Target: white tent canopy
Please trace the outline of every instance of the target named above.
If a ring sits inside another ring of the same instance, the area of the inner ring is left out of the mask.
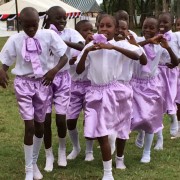
[[[79,16],[81,12],[77,9],[59,0],[17,0],[18,8],[18,12],[19,14],[21,10],[26,7],[33,7],[39,12],[46,12],[50,7],[55,6],[59,6],[65,9],[67,15],[75,16]],[[4,19],[9,16],[10,15],[15,15],[16,13],[16,7],[15,0],[13,0],[0,6],[0,14],[2,17],[0,19]],[[4,18],[3,17],[4,15]]]

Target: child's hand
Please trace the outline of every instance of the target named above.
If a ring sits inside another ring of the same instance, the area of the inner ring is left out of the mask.
[[[49,70],[43,77],[43,81],[42,82],[44,86],[48,86],[52,84],[54,78],[57,72],[58,71],[56,71],[53,69]]]
[[[100,44],[95,44],[91,46],[87,48],[86,47],[86,52],[95,51],[101,49],[99,45]]]
[[[174,65],[170,63],[166,63],[166,66],[171,69],[175,68],[177,66],[174,66]]]
[[[138,46],[138,45],[134,37],[131,33],[127,32],[125,38],[126,36],[126,38],[130,44],[132,44],[136,46]]]
[[[69,60],[69,65],[73,65],[77,59],[77,57],[71,57],[73,58]]]
[[[113,45],[109,43],[105,44],[104,43],[100,43],[99,45],[100,49],[109,49],[110,50],[114,48],[114,46]]]
[[[8,82],[9,78],[7,73],[2,69],[0,69],[0,86],[3,86],[1,87],[6,88],[8,86]]]
[[[169,46],[167,40],[165,38],[161,38],[160,41],[160,45],[164,48],[166,49],[170,47]]]
[[[158,34],[160,35],[154,36],[154,37],[149,39],[149,43],[155,44],[159,44],[161,40],[163,37],[163,35],[162,34]]]
[[[87,44],[93,40],[93,33],[89,33],[86,38],[86,44]]]

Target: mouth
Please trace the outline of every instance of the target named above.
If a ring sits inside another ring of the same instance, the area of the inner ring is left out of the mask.
[[[160,31],[164,31],[164,27],[160,27],[159,29]]]

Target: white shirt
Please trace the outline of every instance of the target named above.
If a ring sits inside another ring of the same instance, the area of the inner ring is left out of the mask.
[[[175,32],[176,37],[177,37],[178,51],[176,53],[177,57],[180,58],[180,32]]]
[[[161,59],[163,59],[167,61],[171,60],[170,59],[170,56],[167,50],[159,45],[154,44],[153,46],[155,54],[156,54],[155,58],[152,61],[150,58],[149,60],[147,55],[147,61],[148,60],[146,65],[144,66],[148,66],[149,70],[149,72],[144,72],[143,69],[143,65],[140,64],[135,62],[134,65],[134,70],[133,75],[138,78],[144,79],[149,78],[156,76],[159,72],[158,69],[158,65]],[[144,40],[146,39],[143,37],[138,37],[136,38],[137,42],[145,41]]]
[[[123,62],[130,58],[115,50],[112,50],[102,49],[100,50],[92,51],[88,53],[85,65],[88,70],[87,78],[91,81],[91,84],[100,85],[108,84],[109,83],[116,80],[121,80],[123,64]],[[140,54],[143,54],[137,46],[134,46],[130,44],[126,41],[120,41],[116,42],[115,40],[111,40],[108,42],[114,45],[131,50],[132,50]],[[84,52],[84,49],[88,47],[93,45],[93,42],[89,42],[91,43],[87,44],[79,56],[78,55],[78,60],[79,60]]]
[[[179,48],[177,37],[175,33],[174,33],[170,30],[171,31],[166,32],[170,34],[171,38],[171,40],[169,41],[167,41],[169,45],[173,51],[176,56]],[[171,61],[171,59],[168,59],[168,62],[167,59],[163,59],[163,57],[160,61],[160,64],[164,64],[163,65],[167,63],[170,63]]]
[[[0,54],[0,59],[2,63],[2,64],[6,64],[8,66],[12,66],[15,62],[15,67],[11,70],[12,74],[23,76],[30,76],[28,77],[34,76],[34,75],[31,62],[28,62],[23,59],[21,51],[22,51],[23,43],[24,39],[28,37],[25,33],[26,32],[20,32],[20,33],[13,35],[8,39],[3,48]],[[67,47],[67,46],[59,36],[54,32],[50,30],[44,29],[42,30],[38,30],[34,37],[34,38],[38,39],[42,49],[42,53],[39,56],[39,57],[44,74],[46,74],[50,69],[48,65],[49,61],[50,61],[49,54],[49,50],[50,50],[58,57],[56,64],[57,64],[61,56],[65,54]]]
[[[65,28],[62,32],[61,30],[60,38],[61,37],[63,41],[74,42],[72,43],[77,43],[81,42],[85,44],[85,40],[84,39],[79,32],[73,29],[69,28]],[[72,49],[74,48],[67,47],[66,54],[68,58],[69,61],[72,57],[72,54],[71,49]],[[60,70],[61,72],[65,70],[69,70],[70,66],[69,67],[69,63],[65,63],[67,64]],[[50,57],[55,59],[55,64],[56,66],[57,58],[59,57],[54,56],[54,57],[52,56]],[[54,64],[51,65],[54,66]]]

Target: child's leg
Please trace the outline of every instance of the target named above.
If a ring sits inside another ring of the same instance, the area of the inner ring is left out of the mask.
[[[52,138],[51,123],[52,119],[51,118],[51,113],[47,113],[46,116],[44,124],[44,142],[45,148],[46,160],[46,164],[44,170],[48,172],[51,172],[53,170],[53,166],[54,158],[52,147]]]
[[[67,121],[67,125],[70,138],[73,145],[73,149],[71,153],[67,156],[67,159],[71,160],[76,158],[80,152],[81,151],[81,147],[80,146],[78,132],[76,128],[77,124],[77,119],[68,119]]]
[[[124,163],[124,151],[126,140],[117,138],[116,141],[117,152],[116,161],[116,168],[119,169],[125,169],[126,167]]]
[[[163,130],[161,130],[156,133],[157,135],[157,142],[154,148],[156,150],[163,150]]]
[[[178,130],[178,122],[177,115],[175,114],[169,114],[169,116],[171,119],[170,133],[173,137],[174,136],[177,134]]]
[[[102,156],[103,162],[104,172],[103,179],[101,180],[114,180],[113,176],[112,175],[112,165],[111,150],[108,139],[108,136],[103,136],[105,137],[99,137],[97,138],[100,145]]]
[[[67,166],[66,153],[66,133],[67,129],[66,122],[66,115],[64,115],[56,114],[56,124],[58,133],[59,141],[58,156],[58,164],[59,166],[63,166],[63,167]]]
[[[154,135],[154,134],[145,133],[145,137],[144,146],[143,155],[141,159],[141,162],[144,163],[149,163],[150,161],[150,153],[153,139]]]
[[[44,123],[41,123],[34,121],[35,130],[35,134],[33,138],[33,175],[34,179],[42,179],[43,177],[43,176],[39,170],[38,166],[37,165],[37,161],[39,154],[40,149],[42,144],[44,131]]]
[[[24,142],[24,146],[25,162],[25,167],[26,175],[25,180],[33,180],[33,144],[34,128],[34,124],[33,120],[27,120],[29,121],[24,121],[25,125],[25,129]]]
[[[139,130],[138,133],[135,143],[136,146],[140,148],[142,148],[144,144],[144,140],[145,132],[143,130]]]
[[[114,154],[115,149],[116,145],[116,139],[117,135],[115,132],[114,134],[110,134],[108,137],[111,148],[111,154]]]

